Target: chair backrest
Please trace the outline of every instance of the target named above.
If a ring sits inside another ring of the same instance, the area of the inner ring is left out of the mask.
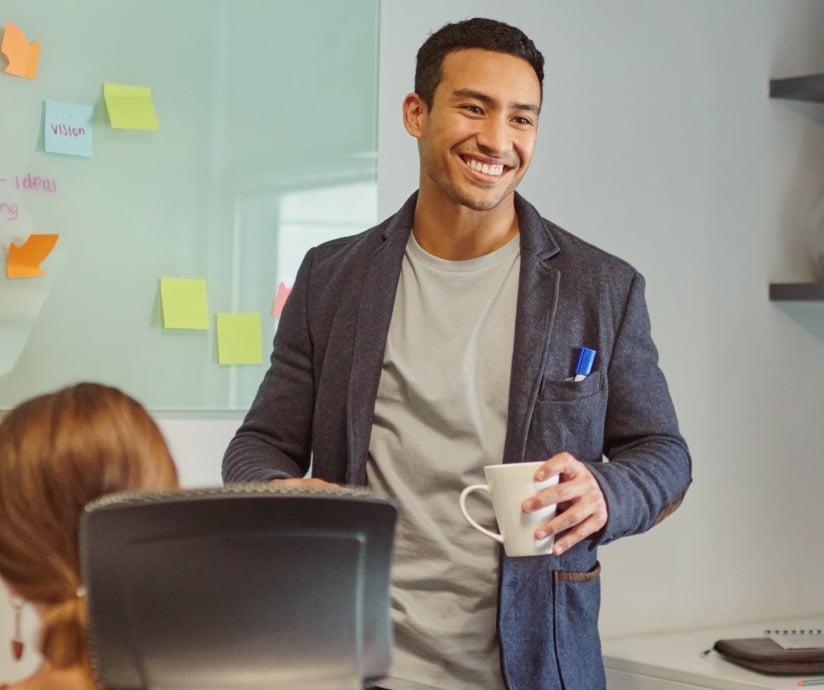
[[[396,511],[393,503],[357,490],[328,491],[280,490],[262,485],[246,485],[213,490],[151,494],[128,493],[110,495],[88,505],[81,520],[80,539],[83,578],[88,597],[91,656],[99,684],[111,690],[191,688],[195,689],[354,688],[388,673],[391,659],[391,625],[389,617],[389,575]]]

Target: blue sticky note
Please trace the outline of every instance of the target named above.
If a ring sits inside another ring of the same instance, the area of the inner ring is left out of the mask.
[[[45,101],[44,146],[46,152],[92,158],[92,123],[93,107],[89,105],[82,105],[53,101]]]

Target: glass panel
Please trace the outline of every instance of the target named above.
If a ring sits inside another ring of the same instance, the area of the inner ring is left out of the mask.
[[[360,232],[376,222],[378,0],[314,0],[303,4],[274,0],[49,0],[4,0],[1,31],[8,32],[10,22],[41,47],[35,80],[0,73],[3,124],[0,134],[0,243],[7,254],[12,243],[20,247],[31,234],[59,233],[57,245],[41,264],[44,276],[12,279],[0,274],[0,408],[77,380],[96,380],[121,387],[155,410],[243,410],[249,405],[266,368],[277,319],[272,312],[280,283],[290,288],[299,262],[308,248],[328,238]],[[44,152],[46,100],[93,106],[91,158]],[[164,329],[158,281],[171,277],[207,280],[209,330]],[[216,313],[251,312],[261,314],[261,364],[228,365],[218,363]],[[112,129],[103,95],[104,82],[149,87],[159,123],[158,130]]]

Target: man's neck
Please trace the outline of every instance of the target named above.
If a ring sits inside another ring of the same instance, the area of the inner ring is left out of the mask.
[[[514,196],[510,197],[493,209],[485,211],[478,211],[455,204],[429,204],[419,196],[416,206],[413,227],[413,233],[418,244],[426,251],[435,256],[450,260],[467,260],[488,254],[504,246],[516,236],[519,231],[517,215],[514,206]]]

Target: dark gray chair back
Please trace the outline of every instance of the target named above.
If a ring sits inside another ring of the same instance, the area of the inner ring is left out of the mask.
[[[394,504],[357,490],[339,492],[279,490],[261,484],[211,490],[154,494],[114,494],[88,505],[82,518],[80,536],[83,577],[88,597],[91,658],[99,684],[109,690],[234,689],[253,690],[288,688],[320,690],[357,688],[388,673],[391,659],[391,625],[389,615],[389,575],[396,511]]]

